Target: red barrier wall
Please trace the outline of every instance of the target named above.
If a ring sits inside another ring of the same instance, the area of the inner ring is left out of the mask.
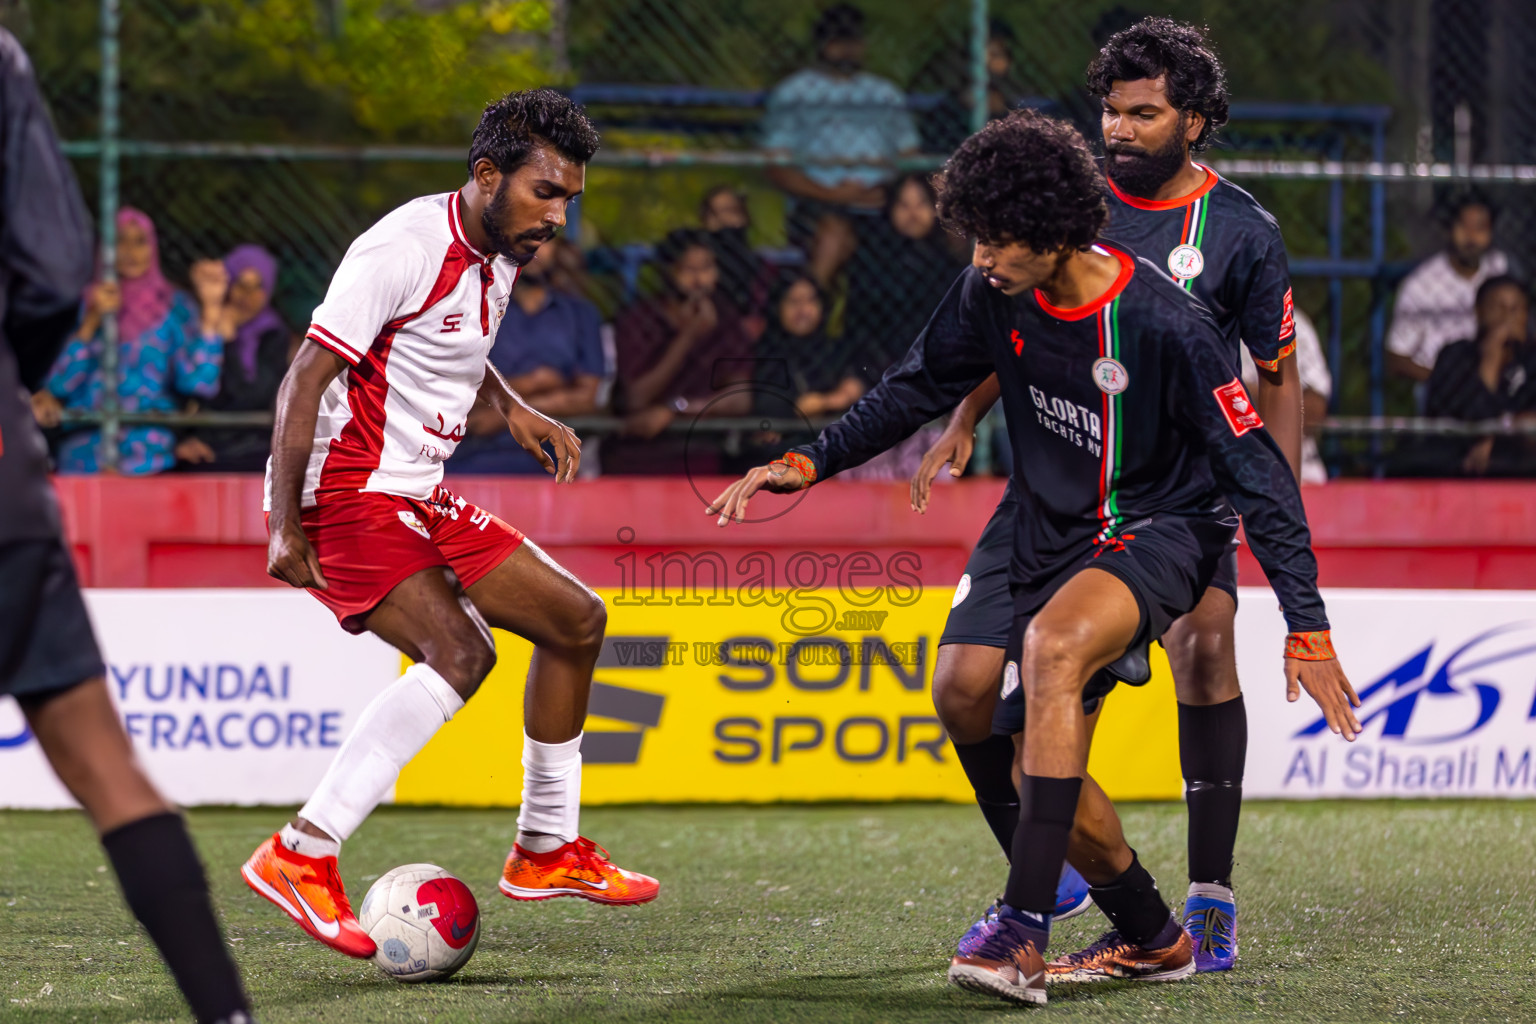
[[[783,574],[797,552],[821,555],[827,576],[780,583],[833,586],[849,555],[867,550],[886,566],[901,552],[915,556],[906,567],[926,585],[952,585],[1002,489],[1000,480],[964,481],[937,489],[926,517],[909,511],[904,485],[828,482],[803,495],[754,498],[749,514],[766,520],[720,530],[702,508],[728,480],[608,478],[557,487],[546,479],[461,477],[449,481],[458,492],[524,530],[553,556],[594,586],[616,586],[649,583],[648,555],[719,551],[730,568],[747,552],[767,551]],[[1324,586],[1536,589],[1536,482],[1344,481],[1305,491]],[[82,581],[92,587],[240,587],[278,585],[264,574],[265,533],[259,476],[170,475],[149,479],[63,476],[56,481]],[[1262,586],[1263,575],[1248,550],[1242,551],[1242,582]]]

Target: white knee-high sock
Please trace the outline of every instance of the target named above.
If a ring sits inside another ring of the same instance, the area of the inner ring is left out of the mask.
[[[300,816],[331,835],[338,843],[348,838],[391,789],[401,769],[465,703],[441,675],[423,662],[412,667],[367,705],[308,802],[300,809]]]
[[[547,853],[578,838],[581,779],[581,734],[564,743],[544,743],[531,739],[525,731],[523,757],[524,777],[521,806],[518,818],[518,844],[530,852]]]

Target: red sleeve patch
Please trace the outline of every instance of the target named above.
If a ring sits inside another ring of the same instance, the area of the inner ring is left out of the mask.
[[[1231,382],[1215,389],[1213,393],[1224,416],[1235,436],[1240,437],[1252,430],[1263,426],[1262,420],[1246,392],[1240,378],[1234,378]]]
[[[1292,288],[1288,288],[1283,301],[1283,311],[1278,340],[1283,341],[1294,334],[1294,305]]]

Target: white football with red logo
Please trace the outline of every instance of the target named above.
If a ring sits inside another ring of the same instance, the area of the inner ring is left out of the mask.
[[[418,982],[447,979],[466,964],[474,953],[479,937],[478,905],[467,885],[434,864],[411,864],[395,868],[379,877],[367,892],[357,916],[360,925],[378,946],[373,962],[386,974],[402,982]]]

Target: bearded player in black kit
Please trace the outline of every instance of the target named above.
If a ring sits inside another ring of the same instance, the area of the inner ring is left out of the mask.
[[[1124,243],[1164,271],[1210,310],[1223,337],[1222,349],[1236,374],[1241,346],[1247,346],[1259,370],[1257,411],[1298,479],[1302,436],[1300,379],[1293,351],[1292,299],[1284,245],[1276,221],[1245,191],[1191,160],[1227,120],[1228,103],[1223,65],[1199,29],[1164,18],[1148,18],[1110,37],[1087,71],[1089,90],[1101,99],[1109,210],[1106,237]],[[1247,743],[1247,722],[1235,661],[1236,556],[1230,551],[1195,608],[1172,624],[1163,639],[1176,685],[1181,763],[1187,787],[1189,886],[1183,919],[1194,940],[1199,971],[1230,970],[1237,957],[1236,903],[1231,880]],[[1007,591],[1007,565],[1018,500],[1010,488],[980,538],[967,566],[937,654],[933,697],[986,816],[1007,853],[1018,811],[1011,773],[1013,735],[1021,731],[1016,691],[990,723],[980,710],[1000,688],[1011,612]],[[997,383],[990,380],[960,404],[944,434],[928,452],[912,484],[913,507],[925,511],[933,478],[947,462],[957,476],[970,456],[975,425],[997,399]],[[1112,932],[1098,946],[1108,950],[1121,939]],[[1144,683],[1148,676],[1132,671],[1121,678]]]
[[[1019,111],[962,143],[939,178],[939,214],[949,228],[977,238],[973,259],[900,364],[814,442],[750,472],[710,504],[722,524],[744,520],[747,502],[757,490],[797,491],[886,450],[953,406],[995,372],[1015,453],[1014,489],[1018,497],[1009,574],[1014,617],[1005,658],[1024,700],[1020,814],[1003,901],[949,968],[954,983],[1022,1003],[1045,1003],[1047,983],[1116,977],[1168,981],[1194,974],[1193,943],[1124,838],[1114,808],[1086,771],[1095,708],[1116,681],[1103,670],[1151,642],[1198,605],[1229,550],[1240,515],[1251,546],[1280,600],[1287,624],[1283,665],[1292,700],[1305,687],[1337,734],[1357,736],[1356,696],[1333,653],[1297,483],[1245,392],[1221,329],[1202,305],[1150,262],[1099,238],[1107,216],[1102,180],[1082,137],[1061,121]],[[1089,882],[1121,939],[1114,947],[1044,963],[1060,872],[1067,857]]]

